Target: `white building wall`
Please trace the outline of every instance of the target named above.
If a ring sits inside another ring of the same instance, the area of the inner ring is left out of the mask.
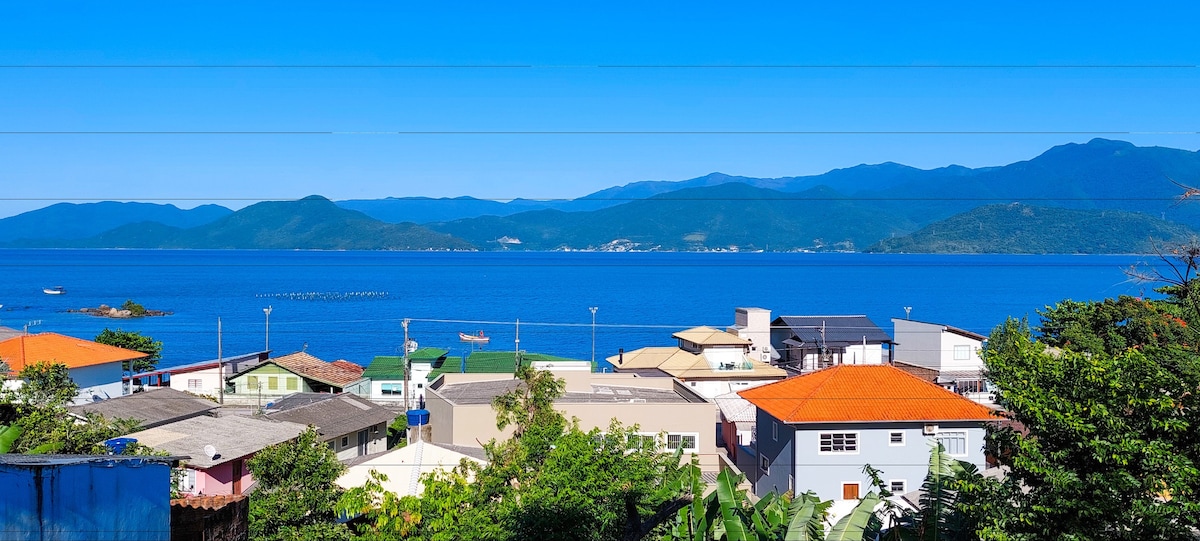
[[[941,370],[954,371],[983,370],[984,366],[980,353],[982,346],[982,341],[974,339],[951,332],[941,332]],[[956,359],[956,347],[965,346],[969,352],[966,359]]]
[[[721,395],[744,390],[755,387],[774,382],[779,380],[694,380],[686,382],[686,385],[699,395],[709,400]]]
[[[221,379],[218,374],[218,368],[198,370],[191,372],[171,374],[169,384],[170,388],[181,391],[212,396],[218,396],[220,389],[220,383]],[[226,372],[225,376],[232,375]]]
[[[883,363],[883,349],[881,344],[859,344],[848,346],[842,357],[842,363],[858,365],[869,364],[877,365]]]
[[[773,355],[771,344],[771,314],[770,310],[759,308],[736,308],[735,313],[735,324],[727,330],[742,338],[752,342],[751,350],[747,355],[753,359],[770,364],[772,357],[778,358],[778,355]]]

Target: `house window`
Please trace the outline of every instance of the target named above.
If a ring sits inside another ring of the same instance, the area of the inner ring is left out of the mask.
[[[857,500],[859,497],[859,483],[843,483],[843,500]]]
[[[247,387],[251,390],[258,389],[259,381],[257,376],[247,376]]]
[[[980,393],[987,392],[985,381],[978,379],[964,379],[955,381],[955,389],[959,394],[974,393]]]
[[[901,495],[906,493],[906,480],[890,480],[889,483],[889,491],[896,495]]]
[[[952,456],[965,456],[968,454],[967,449],[967,433],[964,431],[939,431],[936,436],[937,441],[942,444],[948,454]]]
[[[202,379],[187,379],[187,387],[189,391],[198,391],[202,389]]]
[[[778,426],[777,422],[773,421],[772,422],[772,437],[773,441],[778,441]]]
[[[970,352],[971,354],[970,346],[966,345],[955,345],[953,352],[953,359],[957,361],[965,361],[970,359]]]
[[[270,376],[272,377],[268,377],[268,390],[278,390],[278,380],[279,378],[275,376]]]
[[[682,447],[685,452],[697,452],[698,448],[697,444],[698,438],[698,434],[694,433],[667,433],[667,445],[668,449],[673,451]]]
[[[179,492],[194,493],[196,484],[196,470],[189,468],[184,468],[184,474],[179,477]]]
[[[819,437],[819,452],[823,454],[842,453],[858,453],[857,441],[858,437],[858,432],[851,432],[849,433],[821,433]]]
[[[905,446],[905,433],[902,431],[894,431],[889,433],[889,446]]]
[[[343,448],[348,446],[348,436],[343,436],[341,439],[341,447],[343,447]]]
[[[760,467],[761,471],[765,474],[769,474],[769,464],[770,466],[769,458],[765,455],[760,455]]]
[[[289,377],[285,379],[286,383],[286,389],[290,391],[294,391],[298,390],[298,378]]]
[[[381,393],[384,395],[395,395],[397,396],[402,395],[403,384],[381,384]]]

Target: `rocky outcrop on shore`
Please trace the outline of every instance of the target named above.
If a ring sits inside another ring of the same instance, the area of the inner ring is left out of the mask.
[[[95,308],[68,309],[67,312],[76,313],[82,313],[99,317],[105,317],[117,319],[123,319],[145,317],[153,317],[171,315],[171,312],[158,310],[141,310],[136,315],[134,311],[128,309],[118,308],[103,304]]]

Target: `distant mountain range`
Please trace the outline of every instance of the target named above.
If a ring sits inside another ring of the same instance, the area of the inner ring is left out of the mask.
[[[855,166],[812,176],[772,178],[739,177],[716,173],[684,181],[646,181],[608,188],[576,199],[552,201],[406,197],[334,202],[315,196],[296,201],[263,202],[235,212],[212,204],[185,211],[171,205],[108,202],[81,204],[62,203],[0,220],[0,246],[21,247],[228,248],[410,250],[861,250],[900,252],[1111,253],[1148,251],[1150,239],[1169,241],[1190,238],[1200,226],[1200,201],[1177,204],[1183,189],[1171,179],[1187,184],[1200,184],[1200,152],[1158,147],[1138,147],[1126,142],[1096,139],[1087,143],[1059,145],[1030,160],[1002,166],[973,169],[955,166],[924,170],[893,163]]]

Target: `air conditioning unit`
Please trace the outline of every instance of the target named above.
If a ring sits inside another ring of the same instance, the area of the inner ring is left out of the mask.
[[[936,435],[938,431],[938,424],[925,424],[923,428],[923,435]]]

